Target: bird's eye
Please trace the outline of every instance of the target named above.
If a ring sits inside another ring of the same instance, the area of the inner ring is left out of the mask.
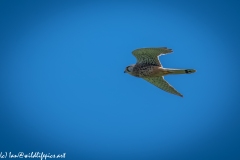
[[[129,70],[129,66],[125,69],[129,72],[132,72]]]

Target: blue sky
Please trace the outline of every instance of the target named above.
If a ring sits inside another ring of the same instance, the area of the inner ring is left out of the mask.
[[[213,1],[179,1],[175,0],[167,1],[70,1],[13,1],[0,1],[0,85],[1,137],[0,152],[43,152],[57,154],[65,152],[68,159],[165,159],[169,160],[194,159],[238,159],[240,150],[239,85],[239,65],[240,19],[239,2],[230,0],[225,2]],[[160,57],[163,66],[167,68],[192,68],[198,71],[194,74],[188,75],[168,76],[164,78],[184,95],[184,99],[167,93],[142,80],[123,73],[126,66],[137,62],[131,53],[134,49],[146,47],[160,47],[163,46],[172,48],[174,53]]]

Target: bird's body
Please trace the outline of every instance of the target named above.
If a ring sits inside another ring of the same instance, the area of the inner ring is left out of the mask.
[[[147,81],[151,83],[161,89],[173,94],[183,97],[183,95],[181,94],[165,81],[163,77],[164,76],[171,74],[186,74],[193,73],[196,71],[192,69],[177,69],[163,68],[158,58],[161,54],[165,54],[173,52],[172,51],[172,50],[165,47],[160,47],[162,48],[144,48],[135,50],[131,53],[137,58],[137,63],[133,65],[127,66],[124,72],[136,77],[142,78]]]
[[[166,71],[162,68],[158,66],[148,65],[135,65],[133,69],[133,72],[130,73],[131,75],[142,78],[151,77],[164,76],[166,73]]]

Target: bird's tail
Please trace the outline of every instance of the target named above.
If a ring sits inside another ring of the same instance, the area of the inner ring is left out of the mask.
[[[190,74],[196,72],[196,70],[192,69],[166,69],[169,75],[170,74]]]

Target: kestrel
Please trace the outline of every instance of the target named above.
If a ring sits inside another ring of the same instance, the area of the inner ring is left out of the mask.
[[[196,70],[192,69],[177,69],[163,68],[158,58],[158,56],[164,55],[172,52],[172,49],[169,49],[165,47],[161,47],[159,48],[143,48],[134,50],[132,53],[136,58],[137,59],[137,63],[126,67],[124,73],[128,73],[133,76],[141,78],[151,83],[157,87],[167,92],[183,97],[184,96],[180,93],[165,80],[163,76],[164,76],[172,74],[188,74],[196,72]]]

